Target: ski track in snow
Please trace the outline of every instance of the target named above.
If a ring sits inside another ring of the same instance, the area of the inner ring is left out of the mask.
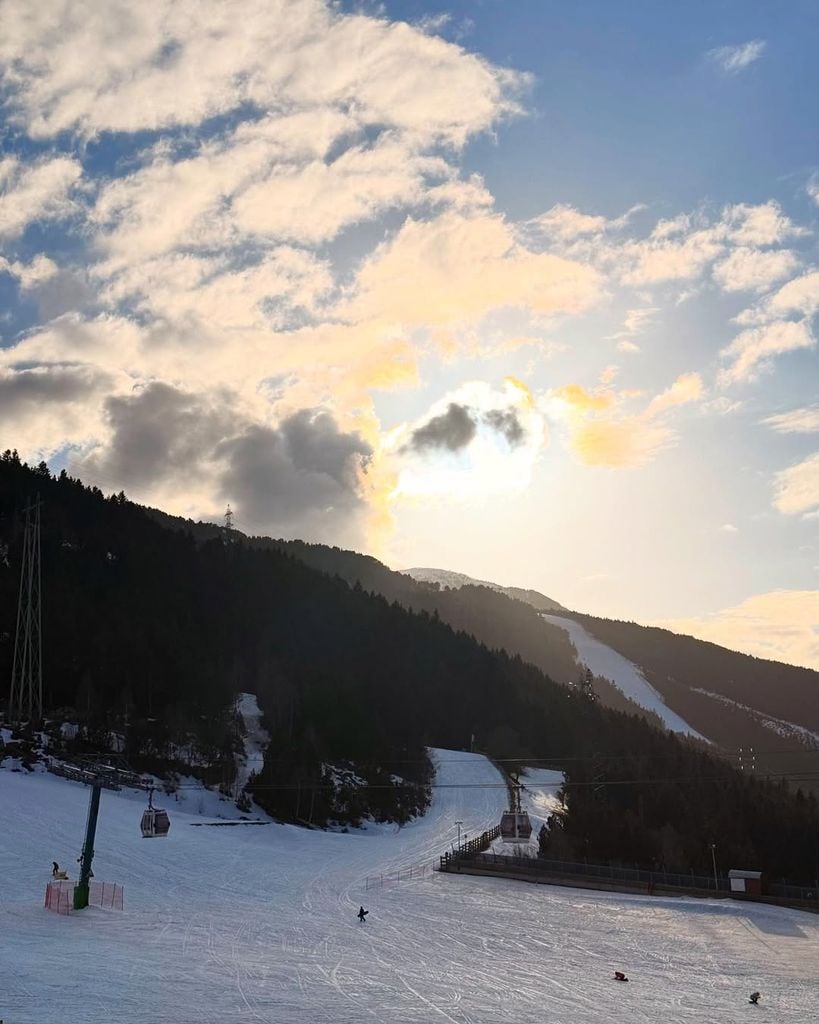
[[[189,827],[201,818],[172,809],[172,829],[167,839],[143,840],[138,830],[140,807],[131,795],[103,792],[96,846],[95,877],[125,884],[125,912],[87,911],[62,918],[41,908],[51,860],[67,865],[73,877],[83,834],[89,789],[62,779],[0,770],[0,1016],[9,1024],[348,1024],[353,1022],[483,1024],[731,1024],[748,1021],[803,1024],[816,1019],[819,1002],[819,916],[762,905],[621,895],[533,885],[499,879],[437,874],[368,889],[365,878],[433,861],[451,843],[459,818],[471,835],[496,822],[507,798],[505,788],[437,788],[429,814],[403,828],[383,827],[343,834],[276,825],[225,828]],[[438,781],[446,785],[499,783],[495,767],[477,754],[437,751]],[[528,802],[537,798],[537,786],[556,785],[559,779],[528,773]],[[756,988],[764,994],[762,1006],[749,1011],[747,995]],[[633,980],[623,987],[611,980],[613,969],[624,969]],[[364,926],[354,917],[361,902],[371,911]]]
[[[670,731],[684,733],[701,739],[705,738],[665,704],[661,694],[650,685],[636,665],[608,646],[600,642],[579,623],[571,619],[557,615],[541,613],[543,619],[567,632],[577,651],[579,660],[595,674],[609,679],[628,697],[643,708],[655,712]]]

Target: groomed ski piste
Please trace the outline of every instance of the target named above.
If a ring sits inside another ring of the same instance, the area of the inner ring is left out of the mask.
[[[282,825],[191,828],[208,820],[165,799],[173,826],[167,839],[141,839],[137,794],[103,792],[94,867],[96,877],[125,885],[124,912],[91,909],[64,917],[42,909],[52,859],[68,866],[74,878],[90,792],[84,786],[42,774],[0,771],[0,1018],[7,1024],[348,1024],[368,1021],[537,1024],[729,1024],[742,1021],[806,1024],[819,1016],[819,916],[759,904],[629,896],[427,871],[452,841],[458,821],[472,835],[497,822],[507,793],[495,768],[480,755],[436,750],[436,786],[429,814],[402,828],[379,826],[349,833],[313,831]],[[354,916],[362,903],[371,912],[363,925]],[[615,983],[613,970],[625,971],[630,984]],[[749,1006],[748,994],[760,990],[761,1005]]]
[[[661,694],[649,684],[639,667],[610,647],[598,640],[576,621],[561,615],[542,613],[541,617],[547,622],[564,630],[568,635],[577,652],[579,661],[594,674],[608,679],[633,701],[642,707],[656,713],[670,731],[689,735],[701,739],[706,739],[680,716],[667,706]]]

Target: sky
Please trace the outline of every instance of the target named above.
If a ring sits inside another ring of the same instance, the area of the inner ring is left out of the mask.
[[[813,1],[665,3],[528,0],[391,0],[381,4],[288,0],[94,0],[84,3],[0,1],[0,446],[176,514],[220,520],[228,502],[242,531],[303,538],[370,552],[394,567],[433,566],[541,591],[578,611],[669,626],[746,652],[819,668],[819,132],[817,123],[819,8]]]

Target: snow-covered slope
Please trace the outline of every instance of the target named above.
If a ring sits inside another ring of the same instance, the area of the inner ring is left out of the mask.
[[[235,789],[237,794],[242,792],[252,773],[260,774],[264,766],[264,754],[270,739],[269,733],[261,724],[262,714],[255,694],[243,693],[239,696],[238,711],[242,718],[245,727],[244,746],[244,756],[239,759]]]
[[[796,740],[809,749],[814,750],[819,749],[819,732],[807,728],[792,722],[766,714],[746,704],[733,700],[725,695],[716,693],[700,687],[694,687],[693,692],[701,694],[721,704],[741,710],[749,715],[762,726],[784,738]]]
[[[578,622],[562,616],[544,613],[542,617],[548,622],[565,630],[568,634],[578,653],[579,660],[595,674],[609,679],[628,697],[640,706],[657,714],[669,730],[703,738],[696,730],[666,705],[662,697],[648,682],[638,667],[614,650],[596,639]]]
[[[559,611],[564,610],[562,605],[539,592],[523,588],[503,586],[493,582],[473,578],[467,575],[453,571],[430,568],[415,567],[399,571],[420,582],[433,583],[452,589],[458,589],[469,585],[486,587],[510,597],[531,604],[539,610],[548,610]]]
[[[174,811],[169,838],[143,841],[139,834],[140,803],[126,794],[103,793],[97,842],[96,878],[120,881],[125,885],[125,912],[89,911],[61,918],[42,909],[43,888],[53,858],[73,868],[85,823],[88,789],[53,777],[0,771],[0,1017],[11,1024],[348,1024],[370,1021],[386,1024],[604,1024],[735,1024],[749,1020],[794,1024],[815,1020],[819,998],[819,917],[761,905],[615,895],[456,875],[406,874],[408,865],[432,864],[456,832],[456,820],[471,834],[497,821],[507,793],[495,769],[478,755],[438,751],[437,786],[429,815],[405,827],[346,834],[317,832],[279,825],[191,827],[204,819]],[[611,981],[613,969],[624,969],[633,980],[625,987]],[[764,994],[761,1007],[749,1008],[746,995],[756,988]],[[354,917],[362,902],[371,912],[362,926]],[[380,885],[399,868],[404,869],[399,883]]]

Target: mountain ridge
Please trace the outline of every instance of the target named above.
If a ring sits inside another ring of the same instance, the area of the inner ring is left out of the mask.
[[[410,576],[418,582],[434,583],[454,589],[459,589],[464,586],[480,586],[487,587],[512,598],[529,604],[539,611],[568,611],[565,607],[553,599],[533,589],[502,585],[482,579],[477,579],[465,574],[448,570],[416,567],[398,570],[402,574]]]

